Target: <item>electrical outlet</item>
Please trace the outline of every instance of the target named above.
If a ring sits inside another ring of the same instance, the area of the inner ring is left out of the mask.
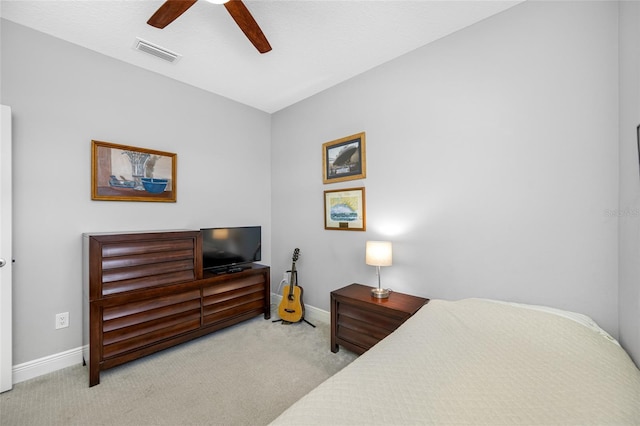
[[[56,314],[56,319],[55,328],[58,329],[69,327],[69,312],[66,312],[62,313]]]

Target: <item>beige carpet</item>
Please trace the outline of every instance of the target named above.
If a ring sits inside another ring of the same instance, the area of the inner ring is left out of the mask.
[[[89,389],[87,368],[80,365],[71,367],[15,385],[14,389],[0,395],[0,425],[84,425],[264,425],[276,418],[280,413],[310,390],[351,362],[357,356],[343,348],[336,354],[330,353],[330,326],[324,323],[316,323],[316,329],[303,322],[284,326],[258,317],[246,322],[187,343],[101,373],[101,384]]]

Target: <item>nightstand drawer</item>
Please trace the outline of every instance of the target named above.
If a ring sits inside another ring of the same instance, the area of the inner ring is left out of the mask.
[[[374,310],[361,307],[355,304],[343,303],[338,301],[337,306],[338,319],[340,324],[341,319],[346,320],[352,320],[365,326],[367,325],[378,330],[382,329],[386,331],[385,336],[396,329],[400,325],[411,316],[406,313],[390,310],[380,309]]]
[[[338,326],[337,334],[336,338],[339,344],[343,345],[347,344],[356,345],[356,349],[351,348],[352,351],[359,354],[364,352],[369,349],[385,337],[387,335],[376,336],[372,334],[362,332],[352,328]]]
[[[403,315],[403,319],[395,318],[380,312],[364,309],[357,306],[338,302],[337,306],[337,324],[336,337],[340,340],[344,340],[354,344],[363,349],[367,350],[392,332],[404,322],[408,315]]]

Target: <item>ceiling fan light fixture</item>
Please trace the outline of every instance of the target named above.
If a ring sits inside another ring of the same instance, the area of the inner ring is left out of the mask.
[[[272,50],[271,46],[257,23],[250,12],[241,0],[226,1],[222,0],[206,0],[211,2],[223,4],[228,12],[244,34],[260,53],[265,53]],[[147,22],[151,26],[161,29],[170,24],[198,1],[196,0],[166,0]]]
[[[226,3],[231,0],[205,0],[207,1],[214,4],[218,4],[220,5]]]

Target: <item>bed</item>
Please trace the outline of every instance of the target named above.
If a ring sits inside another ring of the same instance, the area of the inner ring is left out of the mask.
[[[619,344],[588,317],[568,312],[535,306],[513,304],[481,299],[467,299],[458,301],[432,300],[394,332],[356,360],[303,397],[274,420],[273,425],[554,425],[640,425],[640,371]]]

